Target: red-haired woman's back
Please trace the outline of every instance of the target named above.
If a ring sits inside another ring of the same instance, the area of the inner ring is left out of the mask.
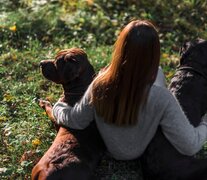
[[[57,123],[77,129],[83,129],[89,125],[91,121],[95,119],[97,126],[106,145],[108,150],[114,158],[124,160],[137,158],[142,154],[154,135],[159,125],[161,126],[163,132],[172,145],[181,153],[187,155],[191,155],[200,150],[207,137],[207,128],[206,123],[201,123],[196,129],[191,125],[185,115],[176,99],[172,95],[165,87],[160,87],[153,84],[157,75],[160,57],[160,46],[158,33],[152,23],[145,21],[136,20],[129,23],[121,32],[115,44],[111,63],[106,69],[97,76],[88,89],[81,101],[73,107],[71,107],[61,102],[57,102],[53,108],[53,113],[57,120]]]

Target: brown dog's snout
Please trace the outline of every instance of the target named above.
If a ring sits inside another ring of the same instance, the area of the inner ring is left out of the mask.
[[[46,63],[48,61],[45,60],[40,61],[40,65],[39,63],[40,67],[43,67]]]
[[[44,77],[47,79],[57,83],[60,83],[60,77],[57,71],[56,67],[54,63],[54,60],[50,59],[48,60],[44,60],[40,61],[40,68]]]

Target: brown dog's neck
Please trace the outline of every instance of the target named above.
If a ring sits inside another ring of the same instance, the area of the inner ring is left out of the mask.
[[[62,84],[64,92],[63,93],[64,96],[63,97],[64,102],[65,102],[72,106],[81,99],[81,98],[84,94],[88,87],[92,81],[95,74],[93,67],[91,65],[87,67],[87,71],[82,72],[82,74],[77,78],[67,83],[63,84]]]
[[[67,103],[68,105],[73,106],[74,106],[74,104],[80,100],[83,95],[82,93],[65,93],[64,91],[63,96],[63,101]]]
[[[81,99],[81,98],[85,92],[89,84],[90,83],[84,82],[86,83],[80,82],[82,83],[77,83],[77,81],[76,79],[76,83],[71,83],[73,82],[66,84],[64,84],[63,87],[64,92],[63,93],[63,101],[67,103],[72,106]]]

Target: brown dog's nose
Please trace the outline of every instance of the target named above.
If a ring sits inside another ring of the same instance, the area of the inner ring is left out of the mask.
[[[45,63],[46,65],[46,61],[44,60],[43,59],[40,63],[40,67],[44,66]]]

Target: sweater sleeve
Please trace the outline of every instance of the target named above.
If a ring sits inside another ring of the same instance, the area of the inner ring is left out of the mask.
[[[72,107],[62,102],[57,102],[53,107],[53,114],[58,124],[62,125],[75,129],[83,129],[87,127],[93,119],[94,115],[94,111],[92,106],[93,105],[89,104],[89,100],[91,85],[86,92],[81,100]]]
[[[181,153],[185,155],[193,155],[199,151],[202,147],[207,137],[207,124],[202,122],[201,122],[199,126],[195,127],[193,125],[192,126],[182,110],[181,107],[175,97],[168,91],[167,96],[166,98],[169,100],[164,113],[161,123],[162,130],[164,134],[166,137],[177,150]]]

